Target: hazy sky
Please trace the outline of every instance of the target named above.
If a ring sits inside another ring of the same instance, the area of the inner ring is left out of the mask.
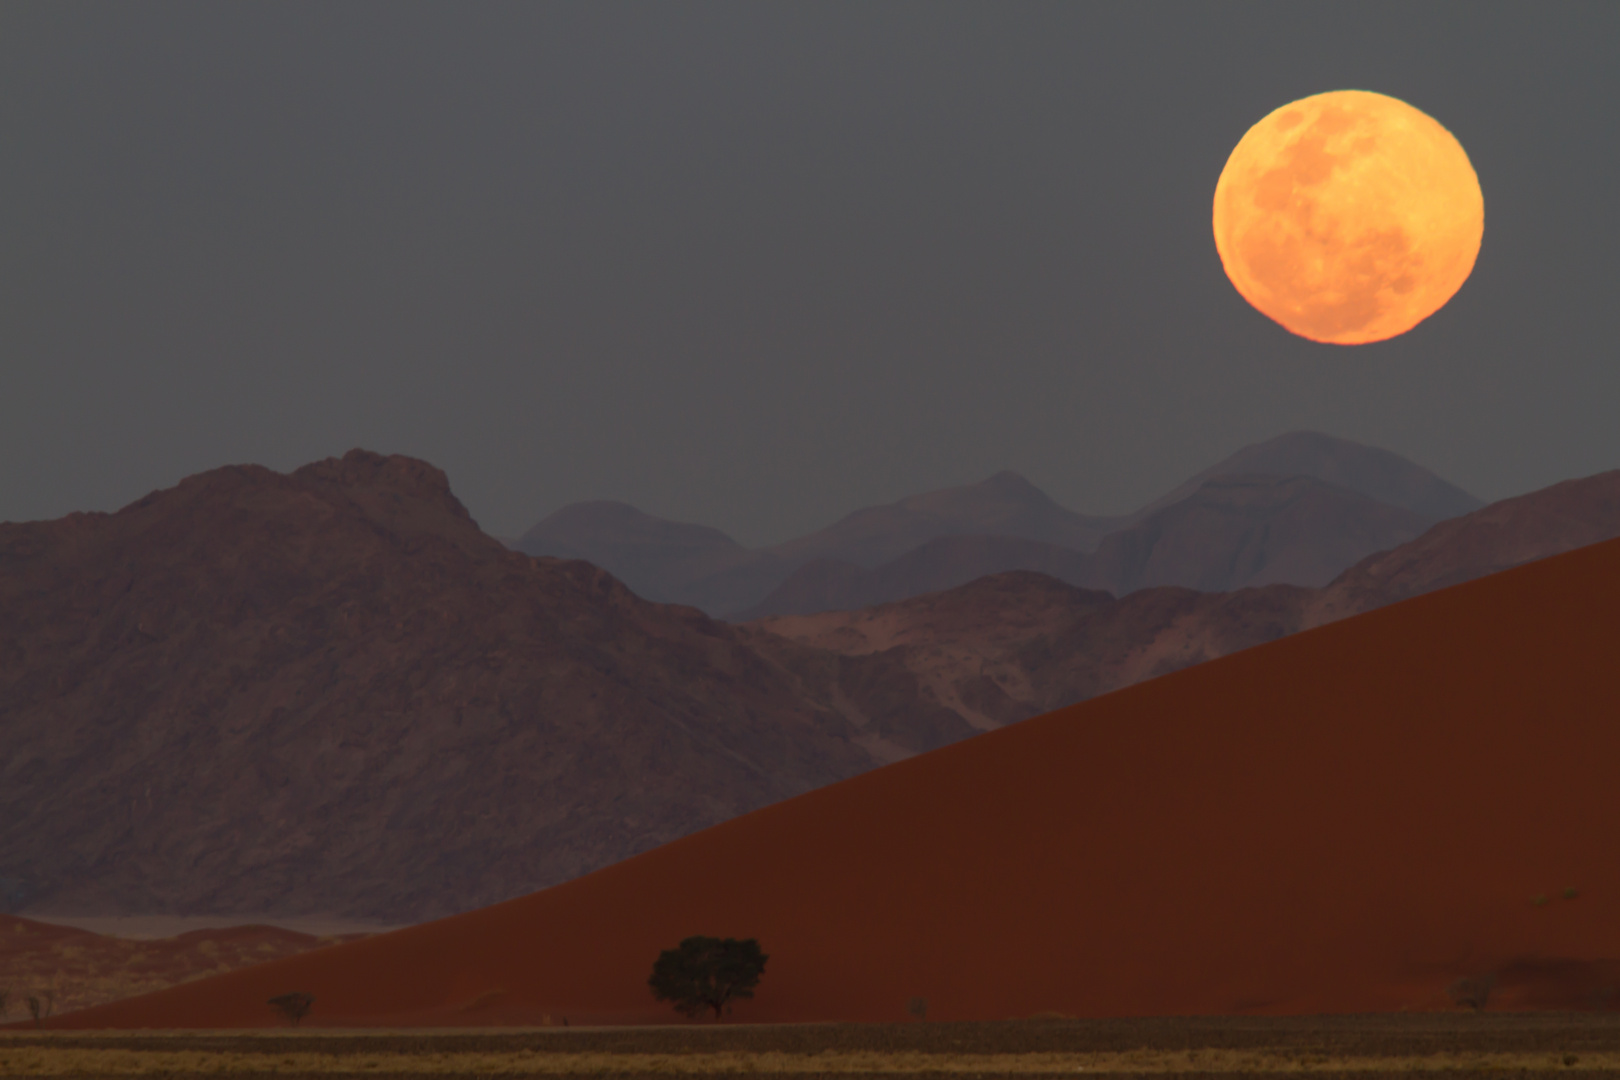
[[[1015,468],[1075,510],[1124,512],[1244,444],[1306,427],[1392,448],[1488,499],[1620,465],[1620,3],[1362,3],[647,3],[3,2],[0,10],[0,521],[115,508],[186,475],[231,462],[286,469],[358,446],[432,460],[487,530],[512,535],[568,501],[603,497],[726,529],[748,544],[780,540],[866,505]],[[1449,305],[1409,335],[1347,349],[1296,339],[1251,309],[1225,281],[1210,235],[1211,194],[1227,154],[1251,124],[1293,98],[1340,87],[1376,90],[1411,102],[1449,127],[1470,154],[1486,196],[1486,239],[1473,277]]]

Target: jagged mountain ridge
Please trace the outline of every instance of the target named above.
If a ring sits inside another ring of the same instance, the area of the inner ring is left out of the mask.
[[[544,519],[520,538],[516,548],[530,554],[587,559],[609,570],[646,598],[695,606],[712,614],[735,612],[755,604],[803,565],[820,561],[846,562],[869,569],[939,538],[960,535],[1009,535],[1078,550],[1092,550],[1107,531],[1113,519],[1085,517],[1062,508],[1022,476],[1006,471],[976,484],[925,493],[890,504],[857,510],[820,531],[770,547],[748,550],[718,529],[655,518],[623,503],[597,502],[571,504]]]
[[[847,562],[820,560],[802,566],[755,607],[730,617],[732,621],[868,607],[953,588],[987,575],[1014,570],[1036,570],[1075,586],[1125,595],[1143,588],[1172,585],[1213,593],[1272,583],[1324,586],[1346,567],[1373,552],[1390,549],[1421,534],[1430,522],[1414,513],[1310,477],[1237,474],[1208,478],[1188,496],[1104,537],[1096,552],[1084,553],[1031,540],[1002,536],[948,536],[929,542],[871,571]]]
[[[1157,583],[1226,590],[1267,580],[1319,585],[1367,553],[1408,540],[1437,520],[1476,509],[1480,501],[1396,454],[1318,433],[1296,431],[1241,450],[1133,514],[1122,517],[1087,516],[1065,509],[1017,473],[1003,472],[984,481],[858,510],[823,530],[770,547],[749,550],[719,530],[658,519],[620,503],[573,503],[538,523],[516,545],[527,553],[585,558],[609,570],[646,598],[689,604],[733,621],[886,602],[962,584],[978,576],[1015,569],[1039,569],[1075,583],[1123,592]],[[1314,536],[1303,536],[1299,510],[1273,498],[1275,518],[1256,512],[1258,500],[1218,491],[1226,480],[1242,475],[1318,481],[1307,495],[1323,525]],[[1183,518],[1202,517],[1218,530],[1213,537],[1188,536],[1185,521],[1166,538],[1163,521],[1179,504]],[[1274,527],[1297,535],[1293,546],[1266,543],[1263,535]],[[1246,514],[1248,540],[1228,535],[1234,511]],[[1098,553],[1102,563],[1085,568],[1065,552]],[[1138,574],[1128,564],[1133,558],[1144,564]],[[1166,558],[1179,544],[1187,552]]]

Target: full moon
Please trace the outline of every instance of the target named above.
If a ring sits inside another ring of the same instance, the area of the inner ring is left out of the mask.
[[[1227,276],[1248,303],[1293,333],[1318,342],[1349,345],[1385,340],[1405,332],[1441,308],[1460,288],[1473,269],[1483,236],[1483,199],[1475,171],[1458,140],[1432,117],[1400,100],[1372,92],[1349,90],[1312,95],[1277,109],[1248,130],[1229,157],[1215,189],[1213,222],[1216,246]]]

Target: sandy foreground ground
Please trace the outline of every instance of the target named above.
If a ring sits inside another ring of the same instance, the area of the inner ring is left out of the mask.
[[[780,1025],[703,1024],[611,1029],[537,1029],[497,1031],[376,1031],[51,1034],[10,1031],[0,1036],[0,1076],[593,1076],[863,1077],[894,1076],[976,1077],[1049,1075],[1226,1077],[1292,1075],[1373,1077],[1436,1074],[1451,1077],[1486,1076],[1620,1075],[1620,1018],[1613,1014],[1541,1015],[1489,1013],[1289,1018],[1171,1018],[1122,1021],[1043,1020],[958,1023]]]

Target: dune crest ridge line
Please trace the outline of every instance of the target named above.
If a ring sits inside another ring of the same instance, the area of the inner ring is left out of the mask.
[[[1492,1007],[1569,1009],[1599,1004],[1620,980],[1620,822],[1610,772],[1620,753],[1620,687],[1612,677],[1620,602],[1620,541],[1607,542],[1436,592],[1160,678],[779,803],[560,886],[481,910],[54,1019],[50,1027],[239,1027],[271,1024],[264,999],[297,987],[320,1002],[305,1023],[460,1025],[530,1022],[565,1014],[574,1022],[668,1022],[644,986],[656,952],[693,933],[757,937],[773,961],[756,999],[737,1006],[739,1021],[901,1020],[911,998],[927,997],[930,1019],[1017,1017],[1052,1011],[1081,1016],[1389,1011],[1451,1007],[1444,988],[1463,976],[1496,975]]]

